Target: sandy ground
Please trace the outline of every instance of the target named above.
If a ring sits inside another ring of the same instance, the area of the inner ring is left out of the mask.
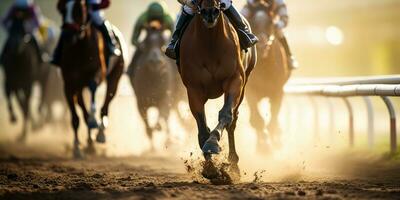
[[[0,199],[7,199],[400,199],[400,165],[387,165],[385,161],[375,162],[348,162],[348,166],[353,166],[354,171],[342,171],[341,175],[346,175],[345,180],[335,175],[328,178],[316,178],[312,181],[305,178],[276,181],[265,181],[258,179],[253,174],[253,180],[241,182],[229,185],[212,185],[205,180],[186,172],[184,168],[183,160],[159,157],[88,158],[84,160],[74,160],[62,158],[37,158],[21,159],[15,156],[10,155],[0,160]],[[268,173],[260,172],[257,176],[268,176]]]

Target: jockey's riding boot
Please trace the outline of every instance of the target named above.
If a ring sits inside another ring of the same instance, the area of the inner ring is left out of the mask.
[[[284,36],[280,38],[279,39],[279,40],[283,46],[285,50],[286,54],[288,58],[288,63],[290,70],[298,69],[299,65],[297,61],[294,56],[293,56],[289,46],[287,40],[285,36]]]
[[[182,12],[177,22],[175,31],[174,32],[172,35],[171,41],[170,42],[166,49],[165,54],[167,56],[172,59],[177,59],[176,51],[177,45],[177,43],[185,28],[189,23],[193,17],[193,15],[190,15],[183,11]]]
[[[98,28],[102,34],[104,38],[106,45],[112,57],[113,56],[119,56],[121,55],[121,51],[117,48],[116,49],[117,44],[117,40],[115,36],[111,26],[109,22],[108,21],[104,21]]]
[[[225,15],[227,16],[234,27],[238,33],[242,49],[246,49],[251,47],[255,45],[258,41],[258,39],[254,34],[250,32],[250,29],[245,21],[243,17],[236,9],[232,4],[228,9],[224,11]]]

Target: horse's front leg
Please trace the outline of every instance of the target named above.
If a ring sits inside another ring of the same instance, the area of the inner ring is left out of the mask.
[[[70,89],[66,87],[64,88],[65,95],[68,105],[71,115],[71,122],[74,132],[73,152],[73,157],[79,159],[83,157],[83,156],[79,147],[80,143],[78,135],[79,122],[79,118],[76,111],[75,104],[74,96],[75,96],[74,92]]]
[[[123,62],[121,62],[117,65],[119,66],[115,66],[112,72],[108,75],[107,80],[107,86],[106,95],[103,106],[102,105],[100,116],[101,120],[100,124],[99,131],[96,137],[96,141],[100,143],[104,143],[106,142],[106,138],[105,131],[108,126],[109,122],[108,118],[109,108],[111,102],[115,96],[118,88],[119,81],[123,72]]]
[[[224,83],[224,87],[225,97],[223,108],[219,111],[219,120],[218,124],[214,130],[210,133],[210,137],[207,140],[202,149],[205,154],[217,154],[222,150],[218,144],[224,129],[230,127],[233,121],[234,117],[233,112],[235,108],[239,105],[241,97],[243,85],[243,80],[239,72],[230,79]]]
[[[17,119],[12,105],[11,96],[12,91],[11,90],[11,86],[6,81],[5,87],[6,97],[7,105],[10,117],[10,122],[12,123],[16,123],[17,121]]]
[[[207,125],[205,110],[204,106],[207,100],[205,96],[201,90],[197,90],[192,88],[188,88],[188,96],[190,109],[194,118],[195,118],[197,124],[198,130],[198,140],[200,148],[202,148],[209,137],[210,135],[210,131]]]
[[[82,92],[83,91],[79,91],[77,95],[77,100],[78,104],[81,108],[85,121],[88,127],[88,137],[87,141],[88,145],[86,149],[85,148],[86,153],[90,154],[94,154],[95,152],[95,150],[92,137],[91,136],[91,129],[90,129],[88,124],[89,122],[89,114],[86,108],[83,97]]]
[[[95,96],[97,89],[98,85],[96,81],[94,80],[89,83],[89,89],[91,93],[91,98],[90,111],[88,121],[87,120],[88,128],[91,129],[98,128],[98,124],[95,116],[96,110],[96,105]]]

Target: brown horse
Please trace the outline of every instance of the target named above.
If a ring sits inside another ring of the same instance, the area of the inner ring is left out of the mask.
[[[249,105],[251,114],[250,119],[251,125],[256,129],[258,137],[258,150],[261,152],[266,152],[268,145],[266,132],[264,132],[265,126],[265,122],[259,112],[258,105],[263,98],[269,98],[271,116],[267,128],[272,144],[279,145],[280,143],[280,131],[278,117],[281,107],[283,95],[283,88],[290,76],[291,72],[287,64],[287,58],[283,47],[278,40],[274,38],[274,27],[272,19],[267,12],[259,11],[249,19],[255,33],[260,40],[258,46],[258,61],[254,71],[254,75],[248,83],[248,89],[246,93],[246,98]],[[264,115],[267,113],[261,113]]]
[[[119,80],[122,74],[124,65],[124,58],[120,56],[114,66],[109,66],[112,70],[106,75],[106,68],[105,57],[109,52],[104,52],[104,42],[101,35],[88,20],[86,0],[75,0],[72,13],[75,24],[69,25],[64,29],[66,35],[63,46],[61,62],[61,68],[64,81],[64,90],[67,101],[72,117],[72,124],[75,136],[73,150],[75,159],[82,156],[79,147],[78,131],[79,123],[79,118],[76,111],[75,104],[77,102],[81,108],[84,116],[85,121],[88,127],[88,150],[94,151],[91,135],[91,129],[95,128],[100,128],[96,138],[96,142],[104,143],[105,139],[104,130],[108,123],[108,107],[116,92]],[[107,79],[107,88],[104,105],[101,110],[101,123],[99,127],[95,118],[96,104],[95,94],[98,86],[104,79]],[[85,87],[88,87],[91,93],[91,101],[90,114],[86,109],[82,92]]]
[[[218,154],[221,150],[219,143],[223,130],[227,128],[229,143],[229,153],[230,171],[239,176],[239,169],[237,164],[239,159],[235,147],[234,133],[238,116],[238,109],[243,99],[245,86],[249,75],[256,63],[256,49],[252,48],[246,53],[241,50],[239,40],[237,33],[226,17],[222,13],[221,3],[217,0],[200,0],[198,6],[199,13],[194,18],[188,26],[186,32],[182,35],[180,50],[180,66],[179,68],[182,80],[187,89],[188,97],[191,111],[197,123],[198,129],[198,141],[206,160],[204,167],[203,176],[210,179],[216,178],[217,174],[212,172],[207,172],[208,165],[212,165],[211,158],[211,154]],[[218,98],[224,94],[224,104],[219,113],[218,125],[211,132],[207,125],[204,105],[210,99]]]

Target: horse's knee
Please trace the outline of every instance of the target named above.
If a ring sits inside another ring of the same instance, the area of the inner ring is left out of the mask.
[[[230,126],[232,124],[233,120],[233,114],[231,110],[229,109],[224,109],[219,112],[219,122],[226,124],[226,126]]]

